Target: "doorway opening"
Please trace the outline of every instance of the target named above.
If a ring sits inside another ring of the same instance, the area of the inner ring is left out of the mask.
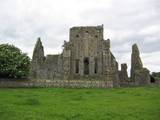
[[[98,72],[98,62],[97,58],[95,58],[95,62],[94,69],[94,73],[97,74]]]
[[[150,81],[151,83],[155,83],[156,82],[155,78],[151,75],[150,77]]]
[[[79,61],[80,60],[76,59],[76,63],[75,68],[76,66],[75,73],[79,73]]]
[[[84,59],[84,74],[87,75],[89,74],[89,58],[87,57],[85,58]]]

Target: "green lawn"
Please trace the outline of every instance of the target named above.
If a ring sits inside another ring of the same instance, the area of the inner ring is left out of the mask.
[[[35,88],[27,89],[22,88],[12,89],[0,89],[0,120],[160,120],[160,87],[138,87],[136,88],[124,88],[102,89],[78,89],[56,88]]]

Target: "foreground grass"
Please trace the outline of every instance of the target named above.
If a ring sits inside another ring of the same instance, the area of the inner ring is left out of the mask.
[[[77,89],[55,88],[43,88],[21,89],[0,89],[0,120],[160,120],[160,87],[141,87],[139,88],[128,88],[106,89]]]

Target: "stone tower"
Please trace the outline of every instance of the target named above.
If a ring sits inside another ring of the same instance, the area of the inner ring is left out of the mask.
[[[146,68],[144,68],[140,57],[140,54],[137,44],[134,44],[132,47],[131,63],[131,79],[134,83],[135,82],[136,85],[140,85],[149,84],[150,82],[150,77],[149,70]]]
[[[38,38],[34,49],[31,63],[31,76],[35,78],[39,78],[41,75],[41,70],[45,59],[43,46],[40,38]]]
[[[119,71],[119,77],[120,81],[122,84],[126,82],[130,82],[129,81],[127,70],[127,65],[128,64],[124,63],[122,64],[121,65],[121,71]]]
[[[102,26],[92,27],[94,26],[89,26],[87,27],[74,27],[70,29],[70,43],[72,44],[71,51],[71,72],[73,75],[86,76],[91,76],[100,75],[103,73],[102,69],[102,59],[103,43],[104,43],[103,36],[103,28]]]
[[[144,68],[143,67],[143,66],[140,56],[139,50],[137,44],[134,44],[132,47],[131,61],[131,67],[132,65],[131,70],[131,77],[133,80],[135,75],[133,74],[135,74],[135,70],[140,69]]]
[[[44,51],[42,43],[40,38],[38,38],[33,52],[32,60],[35,64],[39,65],[43,64],[44,60],[45,56],[44,58]]]
[[[74,27],[70,29],[70,37],[69,42],[65,42],[64,46],[63,54],[64,70],[65,76],[69,76],[72,79],[83,79],[85,78],[102,79],[106,80],[111,81],[116,84],[118,83],[118,64],[110,50],[110,40],[104,40],[103,35],[103,26],[86,26],[84,27]]]

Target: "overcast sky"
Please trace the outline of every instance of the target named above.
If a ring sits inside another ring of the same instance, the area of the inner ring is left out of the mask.
[[[0,43],[8,43],[13,44],[20,48],[24,52],[28,53],[29,56],[32,56],[32,53],[37,37],[41,37],[45,50],[45,54],[56,54],[61,53],[63,41],[69,39],[69,28],[75,26],[91,26],[104,24],[104,39],[111,38],[111,49],[117,60],[120,64],[126,62],[130,68],[131,47],[133,43],[137,43],[141,52],[142,59],[144,66],[150,69],[150,71],[160,71],[160,0],[0,0]]]

